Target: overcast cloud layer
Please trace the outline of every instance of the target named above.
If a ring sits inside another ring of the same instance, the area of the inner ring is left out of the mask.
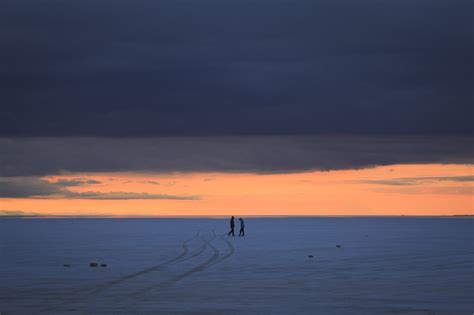
[[[257,137],[246,137],[154,138],[24,138],[0,139],[0,176],[37,176],[57,174],[64,172],[119,172],[128,171],[151,172],[243,172],[266,173],[294,172],[312,170],[326,170],[347,169],[404,163],[474,163],[473,142],[471,137],[441,137],[313,136]],[[59,185],[81,185],[80,179],[69,183],[59,183]]]
[[[473,2],[469,0],[260,0],[67,0],[3,0],[0,5],[0,136],[120,136],[294,134],[344,133],[349,134],[416,134],[459,135],[473,134],[473,26]],[[233,165],[232,169],[274,169],[276,164],[285,169],[290,159],[301,159],[302,168],[313,167],[314,157],[273,157],[268,153],[270,167],[257,166],[252,152]],[[91,153],[97,161],[96,169],[115,169],[117,164],[140,168],[157,167],[148,157],[142,157],[132,166],[118,156],[112,164]],[[82,170],[91,169],[90,163],[70,157],[63,161],[54,161],[61,167]],[[189,168],[206,168],[221,169],[223,161],[219,158],[216,166],[210,167],[213,163],[200,160],[192,167],[183,162],[159,162],[167,164],[180,163]],[[403,158],[386,156],[383,151],[381,162],[416,160],[411,152],[402,152]],[[52,162],[38,157],[47,166],[29,166],[37,172],[55,170]],[[361,161],[350,158],[348,166],[366,165],[377,161],[361,157]],[[336,160],[337,167],[346,162]],[[429,160],[441,158],[435,154]]]

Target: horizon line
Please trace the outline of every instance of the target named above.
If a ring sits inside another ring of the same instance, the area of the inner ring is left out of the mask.
[[[445,218],[474,217],[474,214],[450,214],[442,215],[444,214],[437,215],[407,214],[387,215],[383,214],[377,215],[377,214],[335,215],[271,215],[273,214],[265,215],[231,215],[233,214],[225,215],[145,215],[69,215],[59,215],[37,214],[13,215],[15,214],[0,214],[0,219],[5,218],[22,218],[55,219],[70,218],[85,219],[89,218],[106,219],[224,219],[232,216],[236,217],[255,218],[347,218],[352,217],[356,218],[373,217],[400,218],[404,217],[413,218]]]

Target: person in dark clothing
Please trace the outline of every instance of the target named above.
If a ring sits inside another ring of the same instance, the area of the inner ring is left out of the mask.
[[[244,224],[244,220],[241,218],[239,218],[240,223],[240,227],[239,238],[240,236],[244,237],[245,232],[244,231],[245,226]]]
[[[235,236],[234,231],[235,224],[234,221],[234,216],[232,216],[230,222],[230,230],[227,235],[228,235],[228,236],[232,234],[233,238]]]

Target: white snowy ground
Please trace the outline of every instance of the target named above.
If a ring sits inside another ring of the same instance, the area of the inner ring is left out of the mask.
[[[243,238],[222,236],[227,230],[228,220],[208,219],[0,219],[0,314],[7,314],[270,314],[473,314],[474,307],[474,218],[275,218],[273,219],[246,219],[247,236]],[[89,268],[89,262],[107,263],[107,267]]]

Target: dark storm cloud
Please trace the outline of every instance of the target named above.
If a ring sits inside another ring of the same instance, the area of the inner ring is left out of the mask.
[[[0,5],[0,119],[0,136],[148,136],[181,135],[360,133],[366,134],[472,134],[473,71],[472,0],[335,0],[199,0],[129,0],[63,1],[3,0]]]
[[[415,163],[474,163],[473,141],[472,137],[408,137],[383,136],[271,136],[259,137],[251,136],[233,137],[153,138],[26,138],[0,139],[0,176],[40,176],[64,173],[109,172],[231,172],[277,173],[315,170],[329,170],[363,168],[380,165]]]
[[[61,183],[55,182],[51,182],[35,177],[17,177],[9,178],[5,177],[0,179],[0,198],[25,198],[48,199],[60,198],[73,199],[115,200],[148,199],[186,200],[199,200],[200,196],[186,195],[154,194],[147,193],[125,192],[97,192],[93,191],[79,192],[74,192],[67,189]]]

